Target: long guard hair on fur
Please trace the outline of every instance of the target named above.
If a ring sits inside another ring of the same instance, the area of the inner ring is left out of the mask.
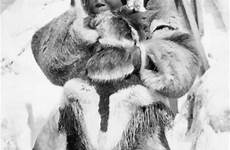
[[[159,149],[170,150],[167,140],[165,136],[165,129],[170,128],[173,120],[174,119],[174,115],[172,111],[165,104],[161,102],[157,102],[147,106],[143,106],[139,107],[133,115],[132,119],[130,121],[126,131],[124,131],[123,136],[119,143],[117,147],[118,150],[144,150]],[[149,140],[150,142],[155,144],[149,145],[148,144]]]
[[[147,106],[139,106],[129,122],[127,127],[123,134],[123,135],[120,141],[114,149],[115,150],[149,150],[153,149],[170,150],[167,140],[165,136],[165,129],[170,128],[172,122],[174,118],[174,115],[170,109],[164,103],[160,102],[156,102],[152,104]],[[84,124],[82,108],[77,101],[72,101],[71,104],[66,105],[60,109],[59,132],[65,132],[67,137],[67,150],[91,150],[92,148],[89,143],[86,135],[84,131]]]
[[[67,146],[67,150],[88,150],[90,146],[88,142],[87,138],[84,131],[84,122],[82,109],[80,105],[77,100],[71,100],[73,101],[69,104],[64,106],[63,108],[59,108],[60,116],[58,124],[59,132],[63,132],[66,134],[67,138],[66,137]]]
[[[165,136],[165,130],[171,127],[171,124],[174,118],[174,114],[173,113],[168,106],[161,102],[153,102],[155,103],[145,106],[141,106],[137,107],[135,112],[132,116],[126,128],[123,132],[123,134],[120,141],[114,149],[115,150],[150,150],[155,148],[165,150],[170,150],[167,140]],[[92,148],[88,140],[85,128],[84,122],[84,116],[82,108],[77,99],[68,98],[69,103],[65,103],[64,106],[60,107],[59,110],[60,115],[58,123],[58,129],[60,133],[64,133],[66,136],[67,150],[91,150]]]

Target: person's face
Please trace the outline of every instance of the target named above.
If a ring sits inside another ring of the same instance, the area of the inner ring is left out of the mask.
[[[113,10],[118,8],[122,6],[122,4],[121,0],[83,0],[83,3],[87,4],[84,6],[88,7],[86,8],[89,12],[91,14],[96,14],[101,12],[102,11],[109,10],[109,9]]]

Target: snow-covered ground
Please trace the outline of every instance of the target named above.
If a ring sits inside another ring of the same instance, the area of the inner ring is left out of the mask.
[[[20,150],[29,150],[31,146],[31,135],[30,130],[27,124],[28,114],[26,107],[26,104],[31,104],[33,111],[35,120],[44,120],[53,108],[58,102],[61,96],[61,88],[53,85],[48,81],[34,60],[30,46],[31,38],[35,31],[68,9],[69,5],[69,1],[55,0],[17,0],[4,11],[1,15],[1,46],[1,51],[2,55],[1,62],[1,81],[2,79],[1,90],[2,93],[1,98],[1,124],[2,132],[1,145],[3,149],[7,147],[11,150],[15,149],[16,144]],[[44,122],[40,121],[38,124]]]
[[[32,106],[34,116],[37,126],[35,127],[37,132],[48,115],[60,100],[61,94],[61,88],[53,85],[47,80],[34,60],[30,46],[31,38],[34,32],[55,17],[67,10],[69,6],[69,0],[16,0],[1,13],[1,37],[0,41],[1,49],[1,94],[1,143],[2,149],[11,150],[17,149],[22,150],[29,150],[31,146],[31,136],[35,135],[31,133],[28,124],[28,107]],[[209,121],[215,119],[220,123],[221,116],[226,117],[224,113],[230,111],[229,106],[229,85],[227,81],[229,76],[229,46],[228,44],[229,38],[227,29],[223,29],[223,25],[217,24],[217,18],[213,17],[213,9],[208,9],[205,2],[211,0],[205,0],[203,3],[204,17],[204,23],[205,33],[202,39],[205,49],[209,57],[211,68],[202,79],[204,83],[203,86],[198,88],[205,96],[209,100],[205,101],[205,106],[199,118],[204,120],[201,121],[202,134],[199,136],[197,144],[194,150],[225,150],[230,149],[230,145],[228,145],[230,138],[229,132],[216,131],[210,126]],[[179,102],[181,107],[180,112],[176,117],[174,129],[168,132],[169,144],[173,150],[191,150],[193,139],[186,134],[186,122],[185,111],[183,107],[187,97],[182,97]],[[218,7],[220,8],[226,28],[228,25],[226,19],[226,13],[228,9],[224,8],[228,0],[217,0]]]
[[[195,105],[195,111],[196,111],[193,123],[192,128],[188,133],[187,130],[187,119],[188,111],[189,110],[185,109],[187,97],[186,96],[182,97],[179,101],[179,113],[176,117],[175,122],[175,126],[167,134],[170,146],[171,146],[172,150],[176,150],[180,149],[187,150],[230,150],[230,110],[229,87],[229,36],[227,27],[229,27],[227,17],[226,10],[228,2],[226,1],[214,1],[219,5],[216,5],[220,8],[214,7],[217,10],[213,10],[213,6],[207,3],[212,0],[204,0],[202,4],[203,8],[204,30],[204,37],[202,37],[202,41],[210,63],[210,68],[201,79],[201,80],[194,85],[193,90],[195,94],[197,103]],[[217,18],[217,13],[220,13],[224,16]],[[226,20],[222,20],[223,17]]]

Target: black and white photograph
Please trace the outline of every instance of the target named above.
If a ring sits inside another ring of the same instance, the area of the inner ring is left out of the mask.
[[[229,0],[0,0],[0,54],[1,58],[0,123],[0,150],[230,150],[230,69]]]

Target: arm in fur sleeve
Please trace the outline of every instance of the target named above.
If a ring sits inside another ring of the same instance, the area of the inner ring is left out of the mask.
[[[81,77],[84,71],[85,66],[87,61],[90,57],[92,53],[91,49],[92,45],[97,38],[96,31],[90,30],[83,27],[84,22],[75,12],[75,11],[71,9],[60,16],[54,19],[48,24],[43,27],[36,32],[33,36],[31,45],[33,54],[37,63],[40,67],[43,72],[46,76],[53,84],[61,86],[68,80],[74,77]]]
[[[170,35],[164,37],[158,38],[157,37],[145,42],[144,46],[147,52],[147,61],[145,66],[141,75],[143,80],[145,84],[161,94],[170,98],[177,98],[183,96],[191,87],[195,79],[199,73],[200,65],[201,64],[199,55],[197,52],[195,43],[192,35],[188,33],[179,32],[175,31],[171,31]]]

